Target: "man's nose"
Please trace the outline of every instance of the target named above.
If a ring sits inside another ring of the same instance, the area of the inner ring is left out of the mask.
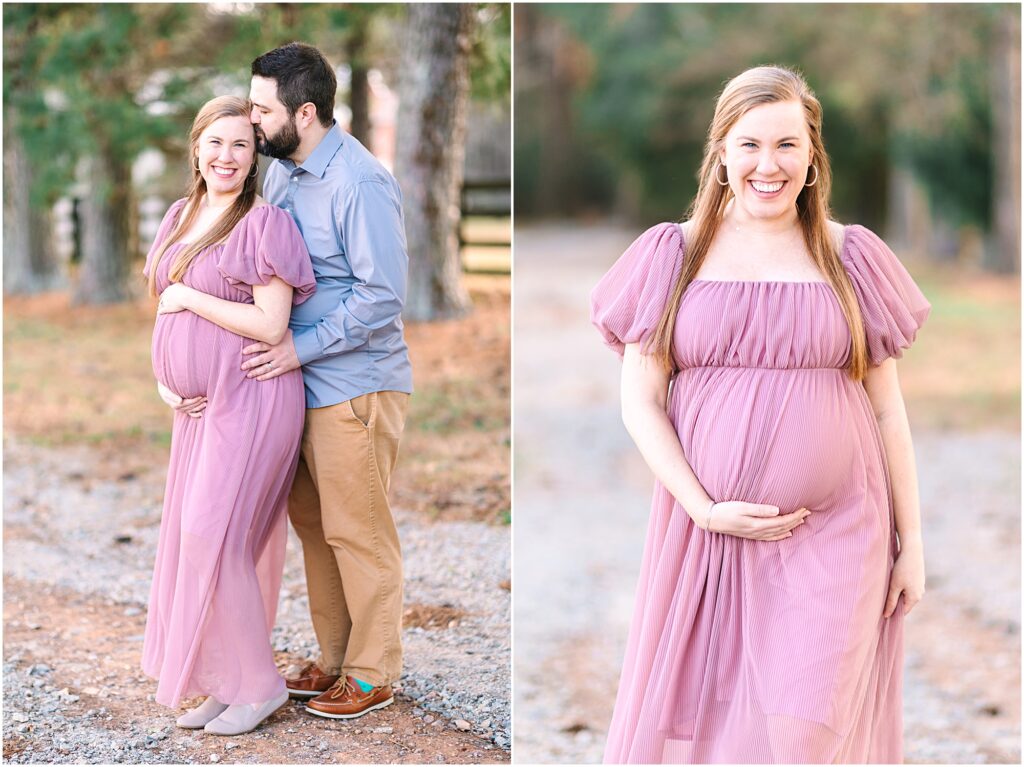
[[[250,122],[255,125],[260,125],[260,116],[258,110],[254,107],[250,112]]]

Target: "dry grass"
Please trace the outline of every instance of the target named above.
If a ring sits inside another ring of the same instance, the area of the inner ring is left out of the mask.
[[[468,613],[449,604],[437,605],[412,604],[406,607],[403,614],[403,628],[445,629],[457,626]]]
[[[932,313],[919,335],[917,342],[899,364],[900,376],[913,427],[971,431],[989,429],[1020,431],[1020,381],[1021,359],[1020,280],[1017,276],[1006,277],[913,267],[912,272],[932,304]]]
[[[167,460],[171,420],[169,411],[156,394],[150,363],[150,341],[155,305],[147,299],[110,307],[72,307],[65,293],[28,297],[8,297],[4,306],[4,434],[47,445],[91,444],[115,474]],[[468,281],[477,308],[468,318],[407,326],[416,387],[393,489],[396,504],[438,519],[468,519],[504,523],[510,520],[510,389],[509,278],[476,276]]]

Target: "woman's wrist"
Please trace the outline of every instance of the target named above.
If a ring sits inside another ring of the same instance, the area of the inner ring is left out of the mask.
[[[923,550],[923,540],[920,530],[901,531],[897,530],[900,546],[901,551],[912,549],[915,550]]]
[[[697,527],[708,531],[712,515],[713,508],[717,503],[706,495],[702,498],[689,498],[686,503],[679,501]]]

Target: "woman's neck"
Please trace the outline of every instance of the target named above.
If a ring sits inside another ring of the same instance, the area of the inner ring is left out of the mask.
[[[228,194],[218,193],[207,189],[203,198],[200,203],[202,207],[213,209],[222,210],[227,208],[234,203],[241,191]]]

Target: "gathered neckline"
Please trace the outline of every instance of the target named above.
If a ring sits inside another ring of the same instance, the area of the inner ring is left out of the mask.
[[[689,284],[703,283],[706,284],[731,284],[764,285],[820,285],[831,286],[828,282],[819,280],[811,281],[787,280],[722,280],[695,278]]]

